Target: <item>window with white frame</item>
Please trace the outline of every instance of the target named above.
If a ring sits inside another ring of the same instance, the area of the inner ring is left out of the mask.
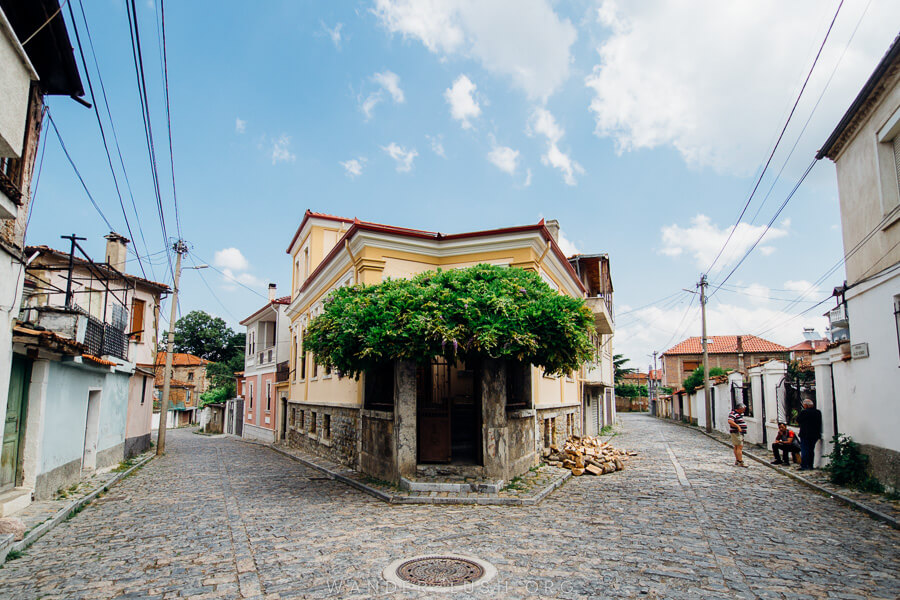
[[[880,182],[881,208],[885,216],[897,210],[900,205],[900,110],[897,110],[887,121],[877,133],[877,157]]]

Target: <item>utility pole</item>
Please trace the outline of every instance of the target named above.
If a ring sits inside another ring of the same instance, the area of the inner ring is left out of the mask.
[[[706,307],[707,299],[706,294],[707,278],[704,273],[698,285],[700,289],[701,316],[702,322],[702,339],[703,361],[704,391],[705,401],[706,431],[712,433],[712,424],[711,419],[712,409],[709,373],[708,349],[706,315]]]
[[[187,252],[187,245],[180,239],[173,245],[173,249],[176,253],[176,264],[175,268],[169,325],[167,336],[167,343],[164,376],[164,382],[162,396],[160,402],[160,418],[156,454],[160,456],[165,453],[165,445],[168,403],[171,382],[172,356],[174,337],[174,328],[177,317],[177,308],[182,256]]]

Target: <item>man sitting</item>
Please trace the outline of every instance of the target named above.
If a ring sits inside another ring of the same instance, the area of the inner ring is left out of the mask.
[[[780,464],[791,465],[790,457],[792,454],[795,458],[800,451],[800,446],[799,441],[795,433],[787,427],[786,423],[780,422],[778,425],[778,432],[772,447],[775,459],[771,464]],[[778,455],[781,450],[782,456]]]

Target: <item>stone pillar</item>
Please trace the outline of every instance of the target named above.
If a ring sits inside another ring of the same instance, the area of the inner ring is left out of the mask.
[[[508,431],[506,409],[506,364],[503,360],[487,358],[481,361],[480,375],[482,381],[480,386],[482,417],[482,441],[484,473],[487,478],[507,480],[509,475]]]
[[[765,402],[765,412],[766,420],[765,424],[767,436],[766,442],[769,447],[777,434],[778,406],[778,387],[785,378],[787,371],[787,364],[779,360],[773,360],[763,364],[760,368],[762,372],[762,385],[764,386]]]
[[[394,453],[398,483],[401,477],[414,478],[416,473],[417,459],[417,428],[416,365],[410,361],[395,361],[394,366]]]
[[[22,445],[22,463],[23,479],[22,486],[34,490],[42,456],[46,402],[49,378],[50,361],[45,359],[39,359],[33,361],[28,392],[24,439]]]
[[[823,457],[832,451],[832,439],[835,434],[834,421],[834,389],[832,363],[833,358],[831,351],[815,355],[810,359],[815,371],[816,391],[816,406],[822,413],[822,422],[823,428],[822,443],[817,446],[815,466],[824,466],[828,462]]]

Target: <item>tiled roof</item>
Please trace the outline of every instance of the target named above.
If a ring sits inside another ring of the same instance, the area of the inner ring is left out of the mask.
[[[114,366],[118,363],[104,359],[95,356],[90,354],[84,353],[86,354],[82,354],[82,358],[101,365],[108,366]]]
[[[202,366],[210,363],[210,361],[197,356],[185,353],[173,353],[172,356],[173,361],[172,366]],[[166,352],[157,352],[156,364],[161,366],[165,365],[166,357]]]
[[[817,352],[826,348],[829,344],[828,340],[824,339],[819,340],[806,340],[790,347],[789,350],[794,351],[802,351]]]
[[[788,348],[758,337],[750,335],[737,336],[733,335],[730,336],[708,336],[708,353],[713,354],[726,354],[737,353],[737,338],[741,336],[742,351],[746,353],[763,353],[767,352],[778,353],[788,352]],[[687,339],[667,350],[663,355],[694,354],[702,354],[702,343],[699,335]]]
[[[164,386],[164,369],[158,369],[154,381],[154,387],[162,389]],[[181,387],[183,388],[194,387],[194,384],[191,382],[187,382],[172,378],[170,378],[170,387]]]

